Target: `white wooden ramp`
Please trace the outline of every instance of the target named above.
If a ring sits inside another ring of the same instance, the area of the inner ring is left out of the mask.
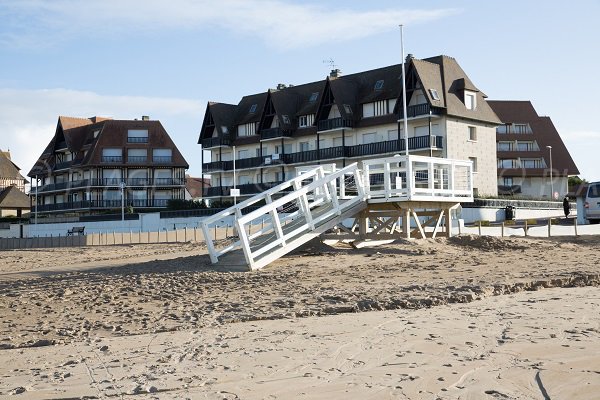
[[[257,195],[206,219],[201,224],[212,263],[232,264],[233,268],[242,264],[241,254],[246,267],[253,270],[261,268],[339,224],[346,218],[355,216],[367,206],[364,186],[356,163],[335,172],[326,175],[322,167],[317,167],[269,190]],[[237,236],[232,242],[214,240],[211,227],[228,216],[234,216]]]

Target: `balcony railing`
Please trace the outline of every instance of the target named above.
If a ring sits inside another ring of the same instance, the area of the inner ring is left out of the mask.
[[[128,156],[128,158],[127,158],[129,163],[143,163],[147,162],[147,156]]]
[[[102,156],[101,160],[102,162],[111,163],[119,163],[123,162],[123,157],[121,156]]]
[[[43,185],[37,188],[33,187],[31,191],[40,193],[75,189],[82,188],[105,187],[119,187],[124,180],[126,187],[142,187],[165,186],[184,186],[184,180],[175,178],[156,178],[152,179],[148,178],[129,178],[125,179],[117,178],[105,178],[103,179],[89,179]]]
[[[407,107],[407,117],[410,118],[433,115],[441,115],[442,109],[438,107],[433,107],[426,103],[424,104],[420,104]],[[399,117],[401,120],[404,116],[403,110],[400,109]]]
[[[171,163],[172,161],[172,156],[153,156],[152,160],[154,163],[163,164]]]
[[[405,141],[402,139],[389,141],[371,143],[345,147],[341,146],[332,147],[293,153],[281,154],[278,159],[273,159],[272,156],[256,157],[236,160],[236,169],[254,168],[262,166],[285,164],[295,164],[347,157],[358,157],[397,152],[401,152],[405,150]],[[443,149],[443,136],[434,136],[426,135],[416,137],[408,138],[409,150]],[[203,168],[204,172],[209,172],[228,171],[233,170],[233,162],[231,161],[204,163]],[[272,161],[265,161],[268,157]]]
[[[275,127],[277,128],[262,129],[260,132],[261,140],[273,139],[285,137],[290,137],[291,135],[291,131],[287,129],[283,129],[279,127]]]
[[[96,209],[113,209],[121,207],[121,199],[116,200],[89,200],[51,204],[37,205],[37,212],[70,211]],[[125,199],[124,205],[140,208],[165,208],[169,200],[167,199]],[[36,208],[33,206],[30,211],[34,212]]]
[[[231,146],[231,141],[230,137],[213,137],[215,138],[211,138],[203,139],[201,142],[202,148],[206,149],[224,146],[222,147],[227,147]]]
[[[54,167],[54,170],[58,170],[67,169],[73,164],[73,161],[68,161],[64,162],[56,163]]]
[[[347,128],[353,128],[353,121],[351,120],[340,117],[336,118],[318,121],[318,131],[322,131],[338,129]]]
[[[128,137],[127,140],[128,143],[148,143],[148,137]]]
[[[276,182],[259,183],[255,183],[241,184],[235,187],[240,190],[240,195],[249,195],[259,193],[272,188],[282,183],[280,180]],[[207,189],[207,197],[215,197],[230,196],[230,191],[234,186],[215,186]]]

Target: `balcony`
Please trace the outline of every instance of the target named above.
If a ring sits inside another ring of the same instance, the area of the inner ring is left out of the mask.
[[[208,163],[204,163],[202,167],[204,173],[214,172],[218,172],[228,170],[232,170],[233,168],[233,162],[231,161],[215,161]]]
[[[336,118],[318,121],[317,130],[322,131],[333,130],[347,128],[353,128],[353,121],[351,120],[340,117]]]
[[[399,152],[405,151],[405,143],[402,138],[400,141],[396,140],[357,145],[353,146],[339,146],[299,152],[293,153],[281,154],[279,159],[273,159],[272,156],[256,157],[236,160],[236,170],[250,168],[262,167],[271,165],[304,163],[348,157],[349,158]],[[443,148],[443,136],[434,136],[426,135],[416,137],[408,138],[409,151],[428,150],[430,149],[439,150]],[[222,171],[229,171],[233,170],[233,161],[217,162],[203,164],[204,173]]]
[[[54,170],[60,170],[67,169],[71,167],[73,163],[73,161],[68,161],[64,162],[55,163]]]
[[[153,156],[152,161],[157,164],[165,164],[172,163],[172,156]]]
[[[407,118],[414,118],[432,115],[441,115],[442,109],[438,107],[432,107],[426,103],[424,104],[420,104],[407,107]],[[399,119],[404,119],[404,114],[402,108],[400,108]]]
[[[101,188],[108,187],[120,188],[121,183],[125,182],[126,187],[141,187],[164,186],[184,186],[184,180],[175,178],[156,178],[152,179],[148,178],[130,178],[126,179],[116,178],[105,178],[103,179],[88,179],[43,185],[37,188],[38,193],[61,191],[65,191],[82,188],[92,188],[97,187]],[[36,192],[35,186],[31,191]]]
[[[291,136],[291,131],[287,129],[283,129],[279,127],[275,128],[263,129],[260,131],[261,141],[282,138]]]
[[[102,156],[101,161],[107,163],[122,163],[123,161],[123,157],[121,156]]]
[[[88,200],[71,202],[37,205],[37,212],[43,212],[74,211],[98,209],[114,209],[121,208],[121,199],[117,200]],[[166,208],[169,199],[125,199],[124,205],[140,208]],[[35,212],[35,206],[33,206],[30,211]]]
[[[148,137],[128,137],[127,140],[128,143],[148,143]]]
[[[240,195],[251,195],[259,193],[272,188],[282,183],[280,180],[276,182],[256,183],[240,184],[235,187],[240,190]],[[207,189],[207,197],[230,197],[230,191],[234,186],[215,186]]]
[[[201,144],[203,149],[207,149],[221,147],[230,147],[231,145],[231,141],[230,137],[216,137],[212,138],[202,139]]]

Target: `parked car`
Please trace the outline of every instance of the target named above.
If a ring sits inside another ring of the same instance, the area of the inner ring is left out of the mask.
[[[589,184],[584,204],[585,214],[585,219],[590,223],[596,223],[600,222],[600,182],[593,182]]]

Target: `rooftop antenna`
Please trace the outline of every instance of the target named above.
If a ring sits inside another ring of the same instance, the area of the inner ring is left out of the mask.
[[[329,64],[331,69],[336,69],[337,65],[336,65],[334,60],[331,58],[327,60],[323,60],[324,65],[325,64]]]

